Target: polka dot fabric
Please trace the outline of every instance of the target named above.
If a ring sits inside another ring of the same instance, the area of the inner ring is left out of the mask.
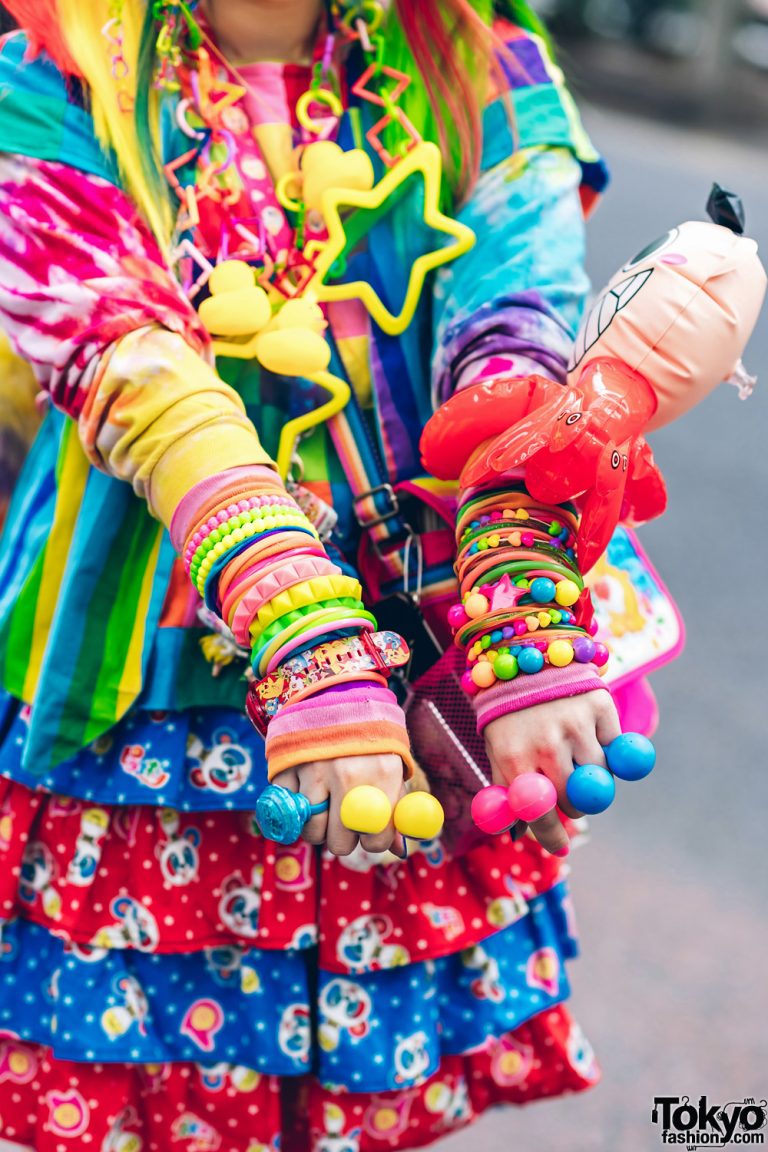
[[[22,767],[26,709],[8,706],[0,754],[0,1134],[39,1149],[97,1149],[101,1152],[145,1152],[149,1149],[346,1152],[417,1147],[467,1123],[487,1106],[586,1088],[598,1075],[589,1046],[562,1006],[569,993],[565,964],[577,951],[565,866],[527,837],[514,844],[508,835],[483,841],[456,859],[438,841],[411,845],[407,861],[361,851],[339,860],[300,843],[284,848],[262,838],[252,816],[256,797],[266,782],[261,742],[238,714],[209,708],[191,714],[134,712],[57,776],[58,792]]]
[[[400,1091],[364,1095],[324,1088],[310,1075],[283,1082],[234,1064],[181,1063],[170,1066],[97,1064],[85,1065],[52,1058],[48,1049],[0,1035],[0,1131],[4,1137],[43,1152],[95,1149],[104,1152],[198,1152],[370,1152],[421,1147],[468,1124],[487,1108],[499,1104],[523,1104],[531,1100],[581,1090],[595,1083],[600,1076],[591,1049],[564,1009],[553,1009],[469,1055],[445,1057],[438,1070],[421,1085]]]

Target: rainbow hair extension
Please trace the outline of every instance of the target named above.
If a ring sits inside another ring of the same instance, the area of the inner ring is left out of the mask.
[[[447,192],[454,201],[461,201],[467,196],[478,176],[482,143],[482,114],[491,78],[501,73],[499,59],[509,55],[492,30],[494,16],[500,16],[547,39],[543,26],[524,0],[401,0],[394,0],[393,10],[386,29],[386,63],[411,75],[414,79],[401,100],[405,113],[424,136],[439,140],[444,159]]]
[[[127,76],[119,83],[112,73],[111,58],[104,30],[110,19],[111,0],[0,0],[28,35],[33,52],[45,51],[63,72],[84,81],[99,143],[114,155],[126,190],[138,205],[161,244],[168,245],[173,219],[171,195],[163,176],[159,144],[159,94],[154,86],[157,29],[148,0],[122,0],[122,53],[128,67]],[[423,136],[439,140],[444,157],[446,177],[445,201],[460,201],[469,193],[479,171],[482,136],[482,114],[490,79],[504,48],[493,35],[492,24],[495,13],[544,36],[544,30],[523,0],[395,0],[386,25],[386,63],[414,77],[403,98],[403,110]]]
[[[159,121],[158,96],[152,85],[152,67],[138,67],[145,57],[154,58],[154,41],[156,34],[150,6],[143,0],[123,0],[121,16],[122,53],[127,65],[127,75],[120,82],[113,76],[111,58],[104,30],[110,19],[110,0],[2,0],[3,4],[27,33],[33,53],[46,52],[64,74],[76,77],[84,83],[96,135],[103,148],[114,155],[125,188],[140,208],[160,242],[167,243],[172,229],[171,203],[158,160]]]

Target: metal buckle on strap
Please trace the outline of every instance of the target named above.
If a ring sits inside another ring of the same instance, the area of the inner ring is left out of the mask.
[[[369,529],[385,522],[399,515],[400,509],[398,498],[391,484],[384,483],[354,497],[353,506],[355,517],[359,526],[365,530]],[[391,507],[386,512],[370,518],[365,518],[365,513],[360,510],[359,505],[364,501],[381,493],[385,493]]]

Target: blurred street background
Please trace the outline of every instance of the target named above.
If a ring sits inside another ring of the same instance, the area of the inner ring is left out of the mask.
[[[768,307],[744,359],[760,381],[751,400],[740,402],[734,389],[722,387],[683,420],[651,438],[670,491],[667,517],[641,530],[641,538],[683,611],[689,639],[682,658],[652,677],[661,707],[657,772],[640,786],[626,786],[609,812],[592,819],[592,842],[574,854],[572,878],[582,937],[582,957],[572,967],[574,1011],[603,1064],[604,1080],[592,1093],[490,1115],[474,1128],[439,1145],[439,1152],[652,1152],[663,1147],[650,1115],[654,1095],[707,1095],[710,1104],[768,1095],[768,912],[765,821],[768,810],[767,697],[768,616],[756,603],[768,564],[765,501],[768,491]],[[589,225],[589,267],[596,289],[646,243],[680,221],[705,218],[704,205],[713,179],[743,196],[748,230],[768,258],[768,2],[649,0],[539,0],[594,141],[612,166],[613,184]]]

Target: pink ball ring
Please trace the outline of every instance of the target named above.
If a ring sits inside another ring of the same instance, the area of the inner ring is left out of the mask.
[[[536,821],[554,809],[557,803],[557,795],[555,787],[547,777],[535,772],[526,772],[514,779],[507,790],[508,804],[516,819],[528,823]]]

